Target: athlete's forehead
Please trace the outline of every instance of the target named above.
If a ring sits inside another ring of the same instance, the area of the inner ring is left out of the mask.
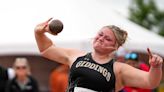
[[[115,36],[112,30],[106,27],[103,27],[103,28],[99,30],[98,34],[101,34],[107,37],[112,38],[114,37],[115,39]]]

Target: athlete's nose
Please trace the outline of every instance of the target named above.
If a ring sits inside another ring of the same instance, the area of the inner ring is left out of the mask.
[[[104,39],[104,37],[102,35],[101,38],[100,36],[98,40],[102,42]]]

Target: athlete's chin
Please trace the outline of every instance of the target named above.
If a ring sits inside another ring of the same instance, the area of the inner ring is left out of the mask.
[[[102,48],[104,47],[94,47],[95,52],[96,52],[104,54],[109,54],[113,52],[114,50],[115,49],[104,48],[106,47]]]
[[[94,44],[93,47],[95,49],[101,49],[102,48],[100,44]]]
[[[98,46],[97,46],[94,47],[95,52],[102,53],[106,53],[108,51],[103,48]]]

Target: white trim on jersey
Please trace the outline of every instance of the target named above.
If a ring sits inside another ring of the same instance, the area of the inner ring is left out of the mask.
[[[89,89],[81,87],[75,87],[74,90],[74,92],[98,92],[96,91]]]

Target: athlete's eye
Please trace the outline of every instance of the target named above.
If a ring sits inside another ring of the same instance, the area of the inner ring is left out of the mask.
[[[107,41],[111,41],[111,39],[110,38],[106,38]]]
[[[103,36],[103,33],[99,33],[99,36]]]
[[[107,41],[111,41],[110,37],[105,37],[105,38]]]

